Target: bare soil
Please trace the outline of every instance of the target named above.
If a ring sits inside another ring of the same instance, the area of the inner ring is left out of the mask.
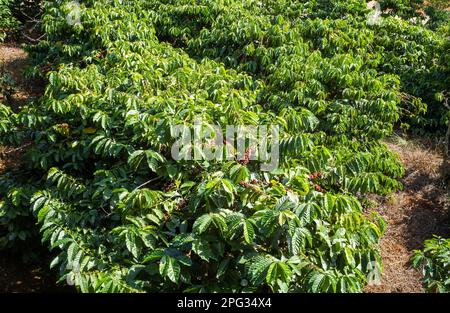
[[[16,109],[42,94],[42,84],[34,80],[27,79],[24,71],[29,62],[27,53],[17,44],[13,43],[0,44],[0,74],[5,73],[10,75],[14,82],[14,92],[12,96],[12,107]]]
[[[449,215],[449,195],[441,175],[441,168],[443,161],[441,152],[432,148],[432,143],[421,140],[405,140],[397,137],[386,142],[390,149],[398,154],[405,167],[405,175],[402,181],[404,189],[387,197],[371,196],[372,200],[379,204],[373,210],[381,214],[387,222],[387,231],[380,244],[384,268],[384,273],[380,284],[367,286],[365,291],[372,293],[419,293],[424,292],[421,281],[422,274],[411,267],[410,258],[414,250],[422,248],[424,240],[432,238],[433,234],[449,237],[450,224]]]
[[[20,256],[9,255],[5,252],[0,253],[0,293],[50,293],[73,292],[73,288],[57,285],[56,282],[56,274],[48,270],[47,267],[39,265],[34,262],[29,264],[22,262]]]

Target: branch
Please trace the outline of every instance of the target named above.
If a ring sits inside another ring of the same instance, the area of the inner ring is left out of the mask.
[[[160,179],[161,179],[161,177],[158,177],[154,178],[140,185],[133,190],[137,190],[151,183]]]
[[[36,38],[32,38],[28,36],[25,34],[22,35],[28,40],[35,43],[40,41],[44,36],[45,38],[45,34],[35,39]]]
[[[20,147],[10,150],[1,154],[5,155],[8,155],[15,152],[23,150],[28,147],[32,145],[33,143],[34,142],[29,142],[31,143],[28,143]]]
[[[447,158],[450,157],[450,120],[449,118],[447,131],[445,137],[445,144],[446,142],[445,149],[445,154]],[[445,96],[443,104],[450,112],[450,106],[448,103],[449,98]]]

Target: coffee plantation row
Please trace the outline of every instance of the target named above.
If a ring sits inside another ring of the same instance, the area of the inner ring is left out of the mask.
[[[368,10],[364,1],[148,0],[120,0],[82,1],[79,7],[71,1],[46,1],[41,25],[46,37],[28,50],[34,64],[30,74],[47,80],[44,96],[17,111],[0,103],[0,145],[26,147],[21,165],[0,175],[0,245],[12,248],[37,236],[56,255],[50,266],[58,270],[61,280],[74,284],[81,292],[147,292],[164,291],[211,292],[361,292],[365,285],[377,279],[383,269],[378,244],[387,226],[379,215],[366,213],[361,204],[366,193],[386,194],[401,188],[402,164],[380,140],[391,134],[397,124],[422,130],[443,129],[449,117],[443,103],[449,83],[447,24],[440,14],[426,26],[406,20],[412,16],[407,5],[395,7],[399,16],[384,16],[378,24],[367,23]],[[198,128],[198,120],[205,129],[214,124],[224,129],[228,125],[278,125],[280,140],[280,167],[270,172],[262,171],[258,160],[175,160],[171,154],[174,124]]]

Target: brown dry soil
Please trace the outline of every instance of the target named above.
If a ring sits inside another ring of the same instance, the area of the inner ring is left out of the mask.
[[[70,287],[62,286],[56,284],[56,274],[47,269],[48,265],[39,265],[35,262],[31,263],[24,263],[19,256],[14,256],[4,252],[0,254],[0,293],[55,293],[70,292],[74,291]]]
[[[410,258],[414,250],[423,248],[423,242],[435,235],[450,236],[449,229],[450,225],[449,216],[449,195],[441,176],[443,160],[440,152],[426,147],[432,147],[433,143],[422,140],[403,140],[399,136],[386,142],[390,149],[398,154],[405,167],[405,175],[402,181],[404,189],[386,197],[372,196],[371,200],[378,204],[371,211],[376,211],[383,216],[387,223],[386,233],[380,244],[384,270],[380,284],[367,286],[365,292],[382,293],[419,293],[424,292],[421,283],[421,272],[411,267]]]
[[[24,78],[24,70],[28,64],[28,58],[27,53],[16,44],[12,43],[0,44],[0,74],[5,74],[10,76],[13,81],[13,93],[9,103],[12,108],[16,110],[40,94],[40,89],[39,85],[29,81]],[[0,172],[17,164],[20,159],[20,150],[0,146]],[[7,101],[0,92],[0,102]]]
[[[442,158],[438,152],[423,147],[431,147],[430,143],[419,143],[396,138],[387,142],[391,150],[398,153],[405,166],[406,171],[403,179],[404,189],[386,197],[371,196],[370,199],[374,204],[370,210],[379,212],[387,222],[387,231],[380,244],[384,266],[384,273],[380,284],[367,286],[364,292],[424,292],[421,283],[421,274],[418,270],[412,269],[409,260],[413,250],[422,248],[424,240],[431,238],[433,234],[448,236],[449,222],[448,217],[449,205],[448,192],[445,188],[440,175],[440,167],[442,163]],[[15,258],[4,254],[0,254],[0,292],[50,292],[63,289],[56,289],[54,277],[45,270],[38,266],[31,267],[24,265]],[[27,54],[16,45],[0,45],[0,69],[4,68],[11,73],[18,86],[13,98],[13,106],[19,107],[34,97],[38,96],[42,88],[37,84],[30,83],[23,78],[23,70],[27,64]],[[5,147],[0,147],[0,172],[17,164],[21,152]]]
[[[26,79],[24,75],[24,70],[28,64],[28,58],[27,53],[16,44],[12,43],[0,44],[0,71],[5,72],[11,76],[14,82],[15,88],[12,98],[12,106],[16,109],[41,94],[42,86],[40,83]]]

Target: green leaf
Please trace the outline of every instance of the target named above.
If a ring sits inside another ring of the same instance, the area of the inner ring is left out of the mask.
[[[214,254],[212,250],[211,249],[211,244],[208,242],[200,239],[196,239],[192,244],[192,249],[199,257],[205,261],[209,262],[212,259],[217,261],[218,260],[218,256]]]
[[[273,263],[272,263],[269,268],[266,275],[266,281],[269,285],[274,286],[278,284],[278,280],[282,280],[280,281],[286,284],[290,282],[292,277],[292,272],[288,265],[287,265],[283,262],[278,261]]]
[[[243,227],[244,237],[245,241],[250,244],[251,243],[254,241],[255,233],[253,227],[253,226],[250,221],[246,220]]]
[[[309,288],[311,292],[315,293],[319,292],[323,282],[326,276],[322,273],[313,271],[308,276],[308,280]]]
[[[231,259],[228,258],[224,259],[219,263],[217,271],[216,278],[219,279],[225,274],[230,264],[230,260]]]
[[[193,231],[198,234],[202,234],[203,233],[208,229],[210,225],[213,220],[210,214],[205,214],[201,216],[195,221],[195,222],[193,226]]]
[[[150,253],[145,256],[142,262],[143,264],[151,262],[155,260],[160,260],[164,255],[164,249],[159,248],[159,249],[154,250],[150,252]]]
[[[176,259],[168,255],[164,255],[161,260],[159,270],[160,270],[160,274],[169,278],[172,282],[177,283],[178,283],[180,276],[180,274],[181,270],[180,265]]]
[[[266,276],[267,271],[273,262],[272,257],[259,255],[249,260],[249,275],[251,283],[256,286],[257,285],[261,284],[262,282],[266,280],[267,274]]]

